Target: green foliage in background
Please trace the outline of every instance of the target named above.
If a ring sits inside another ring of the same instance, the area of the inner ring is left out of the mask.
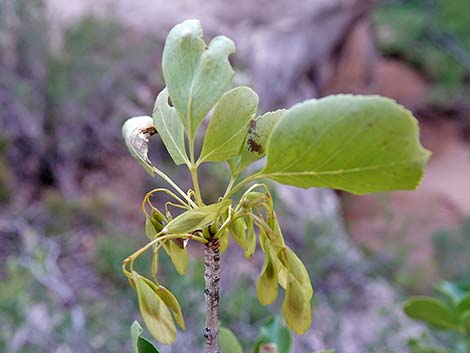
[[[404,311],[406,315],[413,319],[423,322],[428,325],[434,330],[439,331],[447,331],[451,335],[447,343],[447,347],[430,345],[426,342],[415,339],[410,342],[411,353],[466,353],[470,352],[470,283],[460,282],[443,282],[437,286],[438,297],[422,296],[417,296],[409,298],[404,305]]]
[[[211,246],[220,242],[223,253],[231,237],[243,250],[246,257],[251,257],[259,244],[266,257],[256,287],[261,305],[271,305],[277,298],[280,286],[284,291],[282,313],[287,326],[299,335],[305,333],[310,326],[313,290],[309,276],[301,260],[285,242],[276,215],[271,194],[266,185],[258,182],[264,178],[304,188],[315,187],[328,187],[359,194],[392,190],[412,190],[419,184],[429,153],[420,145],[418,126],[412,114],[393,101],[382,97],[341,95],[305,101],[290,108],[261,115],[257,113],[258,97],[254,91],[244,86],[229,89],[233,73],[228,58],[235,50],[234,42],[223,36],[216,37],[206,46],[199,21],[189,19],[170,30],[163,52],[162,66],[166,87],[157,97],[153,117],[143,116],[131,118],[123,125],[123,137],[131,153],[150,175],[158,175],[173,188],[157,188],[146,194],[141,208],[146,216],[146,232],[149,242],[124,260],[122,268],[132,287],[136,290],[143,319],[151,335],[162,343],[171,344],[176,338],[176,322],[181,328],[185,327],[179,303],[174,295],[159,282],[159,250],[164,250],[171,259],[177,272],[184,276],[188,262],[187,243],[192,240]],[[158,133],[176,165],[187,165],[194,187],[186,192],[148,158],[148,144],[151,137]],[[204,203],[197,171],[206,162],[226,162],[232,173],[227,188],[215,204]],[[152,250],[152,280],[138,273],[134,265],[137,258],[148,250]],[[202,146],[197,145],[196,133],[201,131],[202,122],[212,108],[213,113],[204,134]],[[247,172],[246,166],[266,155],[266,163],[257,172]],[[152,200],[157,194],[173,199],[161,207],[156,207]],[[222,334],[224,341],[233,341],[235,336],[224,330]],[[264,332],[265,336],[280,325],[273,322]],[[279,350],[288,351],[289,343],[279,343]],[[255,182],[243,192],[243,187]]]
[[[374,14],[374,22],[377,28],[377,36],[379,47],[385,55],[396,56],[403,58],[420,69],[430,78],[432,85],[430,101],[447,107],[458,101],[465,100],[470,92],[470,23],[464,14],[470,13],[470,3],[466,0],[389,0],[383,1]]]

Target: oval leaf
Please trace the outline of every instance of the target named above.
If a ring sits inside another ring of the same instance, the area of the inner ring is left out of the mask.
[[[153,122],[167,150],[175,163],[175,164],[180,165],[185,163],[189,163],[185,148],[184,131],[184,127],[175,109],[169,105],[168,100],[169,99],[166,87],[157,97],[153,112]]]
[[[259,300],[262,305],[267,305],[271,304],[276,300],[278,293],[278,270],[275,262],[272,256],[269,248],[265,253],[265,258],[263,266],[258,280],[256,285],[257,295]]]
[[[176,338],[176,328],[173,319],[169,310],[163,301],[149,285],[143,277],[135,273],[134,274],[134,280],[136,287],[140,311],[147,328],[155,339],[164,344],[170,344],[174,342]]]
[[[437,328],[453,330],[459,332],[461,331],[456,318],[445,304],[438,300],[430,297],[420,296],[409,298],[404,306],[404,313],[413,319],[425,322],[432,325]]]
[[[168,234],[182,234],[192,232],[210,224],[214,222],[220,214],[226,211],[231,203],[230,199],[222,201],[222,202],[189,210],[183,213],[172,220],[165,226],[164,231]]]
[[[236,156],[240,153],[248,131],[248,124],[251,118],[256,112],[258,104],[258,97],[254,91],[248,87],[241,86],[233,89],[225,93],[217,103],[207,129],[200,158],[200,161],[207,161],[218,162],[228,160]]]
[[[160,285],[156,290],[157,294],[170,309],[172,311],[175,321],[179,325],[181,329],[185,330],[186,329],[184,320],[181,308],[179,303],[177,299],[171,291],[164,287]]]
[[[219,337],[220,353],[243,353],[243,351],[241,345],[236,337],[232,331],[226,328],[223,327],[219,329]]]
[[[189,262],[189,258],[187,248],[180,248],[177,244],[170,240],[168,240],[163,242],[163,248],[170,258],[175,267],[176,271],[181,275],[185,274],[188,267]]]
[[[289,273],[285,297],[282,306],[282,312],[287,325],[291,329],[299,335],[303,334],[307,331],[311,324],[311,310],[310,301],[305,296],[305,291],[297,280]]]
[[[192,137],[200,123],[222,95],[232,80],[233,72],[227,57],[236,50],[233,41],[223,36],[214,37],[207,48],[202,38],[202,29],[199,20],[189,20],[177,25],[170,31],[165,44],[162,60],[162,66],[164,78],[172,102],[190,136]]]
[[[154,127],[152,118],[147,116],[140,116],[128,119],[124,124],[122,128],[122,134],[126,144],[131,154],[144,168],[150,176],[154,176],[154,173],[151,162],[148,157],[148,145],[150,136],[154,134],[156,131]]]
[[[249,217],[246,222],[247,229],[246,244],[244,252],[244,256],[247,258],[251,258],[256,250],[256,234],[255,232],[253,219]]]
[[[269,178],[282,183],[305,188],[312,187],[326,187],[348,191],[357,194],[395,190],[408,190],[416,188],[422,176],[424,167],[431,153],[424,149],[419,142],[418,123],[411,113],[390,99],[374,96],[359,96],[339,95],[316,100],[310,100],[296,105],[283,115],[272,133],[268,142],[266,167],[257,175]]]
[[[278,253],[278,257],[286,262],[283,262],[287,269],[296,279],[304,290],[307,300],[311,299],[313,295],[313,288],[311,284],[310,278],[306,269],[302,262],[292,250],[288,247],[283,247]]]

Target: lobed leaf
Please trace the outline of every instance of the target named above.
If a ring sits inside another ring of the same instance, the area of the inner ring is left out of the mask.
[[[157,97],[153,112],[153,122],[166,148],[176,165],[180,165],[189,162],[186,152],[184,136],[184,127],[175,109],[169,105],[169,98],[167,89],[165,88]]]
[[[224,36],[215,37],[207,48],[202,38],[202,28],[198,20],[188,20],[173,27],[168,36],[163,50],[162,67],[164,79],[172,102],[190,136],[194,136],[196,130],[200,123],[222,95],[232,80],[233,72],[227,57],[236,50],[233,41]]]
[[[247,87],[241,86],[233,89],[225,93],[217,103],[207,129],[200,157],[200,161],[207,161],[218,162],[228,160],[240,154],[244,142],[247,134],[249,121],[256,112],[258,104],[258,97],[252,89]]]
[[[424,149],[419,142],[418,123],[411,113],[390,99],[376,96],[361,96],[339,95],[316,100],[309,100],[296,105],[283,114],[279,122],[274,129],[268,142],[267,153],[267,162],[259,177],[267,177],[278,182],[304,188],[315,187],[327,187],[360,194],[393,190],[411,190],[417,187],[422,176],[424,167],[431,153]]]

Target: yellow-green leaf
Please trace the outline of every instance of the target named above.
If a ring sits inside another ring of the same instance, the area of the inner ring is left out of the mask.
[[[278,293],[278,269],[274,260],[271,253],[269,248],[265,253],[265,258],[263,266],[256,286],[257,294],[259,300],[262,305],[268,305],[274,302],[277,297]]]
[[[188,267],[189,259],[187,248],[181,248],[171,240],[166,240],[163,244],[163,248],[170,258],[175,267],[176,271],[181,275],[185,273]]]
[[[222,202],[189,210],[183,213],[172,220],[165,226],[166,233],[171,234],[182,234],[195,231],[204,227],[214,222],[222,213],[226,211],[231,203],[230,199],[222,201]]]
[[[296,279],[304,290],[307,299],[310,300],[313,294],[313,290],[310,279],[309,275],[304,265],[294,252],[290,248],[286,246],[279,251],[278,256],[286,267],[289,273],[291,273]]]
[[[156,293],[171,310],[173,314],[175,321],[179,325],[181,329],[185,330],[186,329],[184,320],[181,308],[179,303],[177,299],[173,294],[173,293],[166,288],[160,285],[156,288]]]
[[[207,161],[218,162],[228,160],[240,154],[244,142],[248,131],[248,122],[256,112],[258,101],[258,97],[254,91],[247,87],[241,86],[233,89],[225,93],[217,103],[207,129],[200,157],[200,161]]]
[[[246,222],[247,230],[246,243],[244,251],[244,255],[247,259],[248,258],[252,257],[256,249],[256,235],[252,218],[248,218]]]
[[[235,241],[242,249],[246,249],[246,236],[247,238],[246,231],[247,227],[244,218],[238,218],[232,222],[229,226],[229,229],[232,236]]]
[[[164,344],[170,344],[174,342],[176,338],[176,328],[173,319],[169,310],[163,301],[149,285],[143,277],[134,272],[134,280],[136,287],[140,311],[147,328],[155,339]]]
[[[407,190],[414,189],[418,186],[430,153],[420,145],[418,123],[411,113],[393,101],[379,96],[362,96],[338,95],[316,100],[309,100],[294,106],[284,113],[269,138],[267,150],[267,162],[264,168],[258,175],[283,183],[305,188],[312,187],[326,187],[348,191],[357,194],[395,190]]]
[[[291,329],[298,334],[303,334],[307,331],[311,324],[311,310],[310,301],[305,296],[305,292],[295,277],[289,274],[285,296],[282,306],[282,312],[287,325]]]

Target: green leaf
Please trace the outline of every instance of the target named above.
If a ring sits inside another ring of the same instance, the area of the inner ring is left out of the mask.
[[[278,293],[278,269],[271,253],[270,249],[266,249],[265,254],[264,264],[259,277],[256,285],[257,295],[259,300],[262,305],[267,305],[271,304],[276,300]]]
[[[139,337],[138,342],[138,353],[160,353],[160,352],[150,341],[143,337]]]
[[[437,328],[453,330],[461,333],[461,329],[456,318],[444,303],[431,297],[421,296],[416,296],[407,300],[404,306],[404,310],[405,314],[414,319],[428,323]]]
[[[468,311],[470,312],[470,294],[468,294],[462,298],[458,303],[456,307],[458,312],[461,313]]]
[[[290,333],[286,326],[282,322],[281,318],[279,316],[275,316],[267,321],[261,328],[259,337],[255,344],[254,353],[262,353],[261,349],[264,345],[265,348],[267,344],[272,344],[276,349],[277,353],[290,353],[292,346],[292,338]]]
[[[278,257],[281,261],[286,267],[289,273],[291,273],[299,283],[305,292],[305,297],[309,300],[313,297],[313,289],[311,283],[310,278],[306,269],[302,262],[293,251],[289,247],[285,246],[278,251]]]
[[[176,217],[167,224],[164,229],[167,234],[182,234],[192,232],[202,228],[214,222],[218,217],[220,215],[227,210],[232,201],[228,200],[225,200],[221,202],[189,210]]]
[[[246,229],[247,229],[246,223],[244,218],[242,217],[234,220],[229,226],[230,233],[235,241],[241,248],[245,250],[246,249],[247,241]]]
[[[465,334],[468,337],[466,338],[470,338],[470,312],[466,311],[462,316],[462,322]]]
[[[328,350],[324,350],[313,352],[316,353],[334,353],[335,351],[336,350],[329,349]]]
[[[147,282],[143,277],[134,272],[134,280],[137,292],[140,311],[147,328],[155,339],[164,344],[170,344],[174,342],[176,338],[176,328],[173,319],[169,310],[161,298],[157,295],[155,291]]]
[[[209,111],[220,98],[232,80],[233,72],[227,57],[236,50],[233,41],[224,36],[215,37],[207,48],[202,38],[202,29],[198,20],[188,20],[175,26],[168,35],[163,52],[162,65],[164,79],[172,102],[190,136],[193,137],[197,128]]]
[[[131,334],[134,350],[135,353],[139,353],[138,350],[138,342],[139,336],[143,333],[143,329],[139,323],[138,321],[134,321],[132,325],[131,326]]]
[[[184,135],[184,127],[175,109],[169,105],[168,100],[169,99],[166,87],[157,97],[153,112],[153,122],[163,142],[174,162],[178,165],[189,163],[186,153]]]
[[[282,306],[282,312],[287,325],[291,329],[299,335],[303,334],[307,331],[311,324],[311,311],[310,300],[307,299],[305,295],[305,291],[295,277],[290,274],[288,276],[287,286],[284,300]]]
[[[163,286],[157,286],[156,293],[170,309],[172,312],[175,320],[182,330],[186,329],[184,320],[181,308],[179,303],[177,299],[172,292]]]
[[[122,134],[126,144],[132,156],[140,163],[150,176],[154,177],[154,173],[152,164],[148,157],[148,145],[150,136],[155,133],[155,129],[153,126],[153,121],[151,117],[145,116],[129,118],[123,125],[122,130]]]
[[[223,353],[243,353],[242,347],[241,346],[238,340],[232,331],[226,328],[222,327],[219,330],[219,338],[220,352]]]
[[[285,113],[286,109],[283,109],[272,112],[268,112],[258,117],[250,122],[250,125],[238,166],[238,172],[244,170],[247,166],[263,157],[266,153],[267,143],[272,131],[281,117]]]
[[[424,149],[419,142],[418,123],[411,113],[390,99],[374,96],[361,96],[339,95],[316,100],[309,100],[294,106],[284,114],[274,129],[268,142],[266,167],[256,176],[269,178],[278,182],[305,188],[312,187],[326,187],[343,190],[357,194],[361,194],[399,189],[404,190],[415,189],[421,179],[424,167],[431,153]]]
[[[207,129],[200,158],[200,162],[205,161],[219,162],[228,160],[239,155],[248,132],[248,122],[256,112],[258,104],[258,97],[254,91],[248,87],[241,86],[233,89],[225,93],[217,103]]]
[[[131,334],[133,343],[134,351],[136,353],[159,353],[159,350],[149,341],[145,338],[140,335],[143,333],[143,329],[140,324],[136,321],[135,320],[131,326]]]
[[[256,235],[252,218],[248,218],[246,222],[247,229],[246,244],[244,252],[244,257],[248,258],[252,257],[256,249]]]
[[[185,274],[188,267],[189,259],[187,248],[181,248],[171,240],[166,240],[163,244],[163,248],[170,258],[175,267],[176,271],[181,275]]]
[[[224,230],[220,236],[219,235],[220,247],[220,252],[223,253],[225,252],[229,244],[229,234],[227,230]]]

